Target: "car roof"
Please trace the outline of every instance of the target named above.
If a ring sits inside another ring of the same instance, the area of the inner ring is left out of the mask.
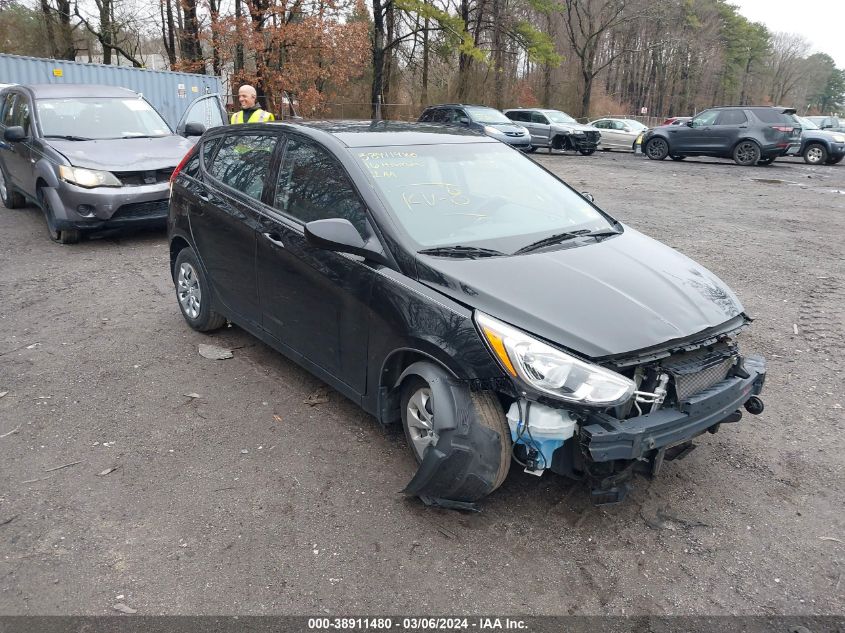
[[[30,84],[20,86],[28,89],[36,99],[85,97],[100,98],[137,98],[140,94],[125,88],[102,85],[80,84]]]
[[[320,141],[326,136],[332,137],[347,147],[375,147],[386,146],[485,143],[497,143],[500,142],[477,132],[464,128],[425,123],[411,123],[395,121],[371,121],[352,120],[348,121],[325,121],[261,123],[222,127],[214,130],[243,130],[252,128],[263,129],[270,126],[298,132]]]
[[[446,103],[444,104],[439,104],[427,106],[426,110],[434,108],[449,107],[479,108],[491,109],[496,110],[493,107],[484,105],[476,104],[454,103]]]

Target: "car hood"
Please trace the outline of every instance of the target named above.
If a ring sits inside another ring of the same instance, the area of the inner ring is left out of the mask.
[[[153,138],[113,139],[82,141],[73,141],[48,138],[45,142],[66,157],[72,166],[107,171],[144,171],[175,167],[193,145],[192,141],[177,135]]]
[[[565,129],[573,131],[598,131],[598,128],[588,125],[577,123],[551,123],[551,127],[558,129]]]
[[[473,259],[447,259],[421,256],[419,262],[419,280],[456,300],[545,339],[588,357],[596,358],[633,352],[692,335],[724,323],[743,312],[743,307],[732,291],[711,272],[675,250],[625,226],[624,234],[595,243],[591,241],[582,246],[516,256]]]
[[[831,142],[836,142],[833,135],[842,136],[843,132],[832,132],[828,130],[802,129],[801,138],[805,140],[825,140]]]
[[[512,123],[483,123],[485,124],[478,123],[482,127],[489,126],[499,130],[503,132],[514,131],[525,131],[526,129],[523,125]]]

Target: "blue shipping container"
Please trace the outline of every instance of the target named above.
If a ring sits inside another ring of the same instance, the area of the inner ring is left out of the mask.
[[[186,73],[150,70],[120,66],[82,63],[71,61],[28,57],[0,54],[0,84],[97,84],[124,87],[140,93],[151,103],[174,129],[187,108],[195,99],[210,93],[220,94],[222,89],[219,77]]]

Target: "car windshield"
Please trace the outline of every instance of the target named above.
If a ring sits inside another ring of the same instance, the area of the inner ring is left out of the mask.
[[[626,125],[627,125],[634,130],[643,130],[648,127],[638,121],[634,120],[625,120]]]
[[[820,128],[813,121],[808,118],[804,117],[800,117],[794,116],[796,117],[792,117],[797,120],[799,126],[806,130],[817,130]]]
[[[96,139],[97,140],[127,138],[158,137],[170,135],[171,131],[167,124],[148,102],[140,98],[119,98],[78,98],[38,99],[36,105],[42,133],[46,137],[62,137]]]
[[[549,120],[555,123],[575,123],[577,122],[574,118],[567,114],[563,112],[559,111],[544,111],[543,113],[547,116]]]
[[[509,119],[501,112],[492,108],[465,108],[474,122],[484,124],[498,124],[505,123],[513,125],[513,121]]]
[[[458,143],[452,144],[362,148],[349,149],[371,176],[377,189],[393,216],[420,248],[455,246],[483,247],[510,254],[540,239],[564,232],[581,231],[608,231],[614,228],[610,221],[577,193],[516,150],[499,143]]]

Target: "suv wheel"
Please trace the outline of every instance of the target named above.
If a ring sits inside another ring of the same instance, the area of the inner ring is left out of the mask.
[[[23,196],[19,193],[12,191],[6,178],[4,170],[0,166],[0,198],[4,206],[8,209],[14,209],[23,207],[25,203]]]
[[[664,160],[669,154],[669,147],[667,141],[660,137],[650,138],[645,147],[645,152],[648,158],[654,160]]]
[[[826,148],[822,145],[818,143],[811,143],[806,148],[803,154],[804,161],[808,164],[815,165],[821,164],[827,162],[828,158],[828,154]]]
[[[61,230],[56,228],[55,219],[47,198],[44,193],[43,188],[39,188],[37,192],[38,201],[44,215],[50,238],[55,242],[63,244],[74,244],[78,243],[81,237],[81,232],[77,229],[67,229]]]
[[[734,148],[733,155],[733,159],[737,165],[745,166],[756,165],[761,157],[761,151],[759,146],[754,141],[746,140],[741,142]]]
[[[582,155],[587,156],[594,154],[596,150],[595,148],[579,148],[578,152]]]
[[[223,326],[226,322],[225,318],[211,309],[211,288],[194,253],[189,246],[179,252],[174,267],[174,281],[180,309],[185,319],[191,328],[201,332],[205,332],[217,329]]]

